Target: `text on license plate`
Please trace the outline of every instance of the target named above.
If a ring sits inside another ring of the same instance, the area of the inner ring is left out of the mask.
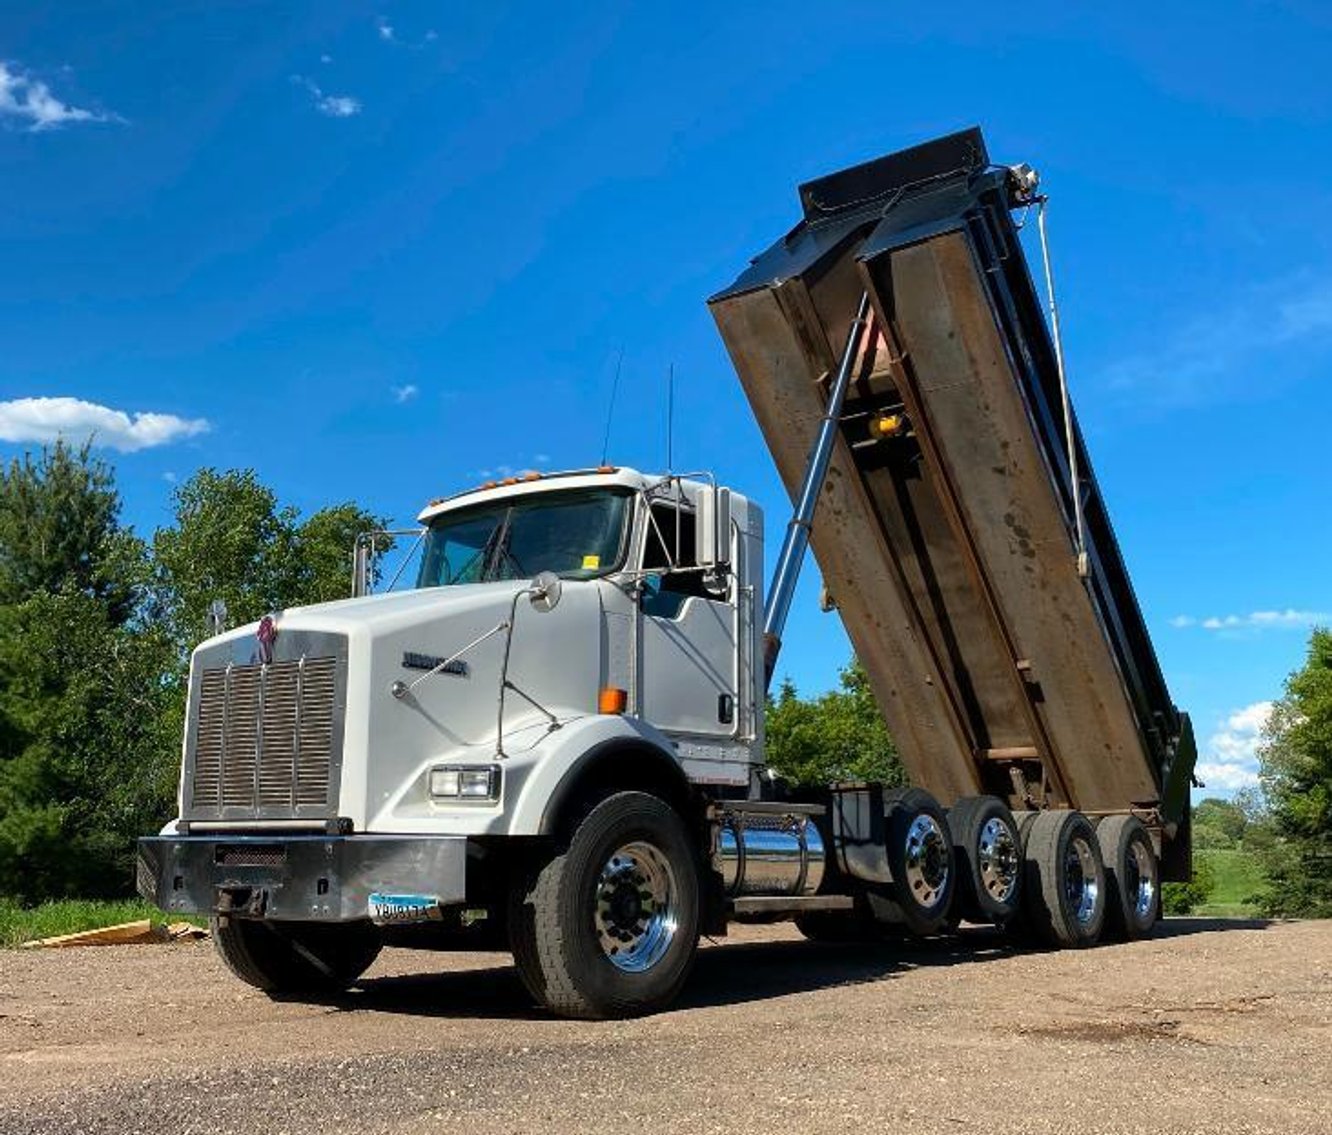
[[[435,896],[371,893],[368,899],[368,916],[373,923],[383,925],[438,920],[442,919],[442,911],[439,899]]]

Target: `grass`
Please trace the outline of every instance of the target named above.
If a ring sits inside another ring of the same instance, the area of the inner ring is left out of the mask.
[[[99,928],[148,918],[155,924],[179,920],[179,916],[169,917],[153,905],[138,899],[121,900],[64,900],[47,902],[32,908],[24,908],[0,899],[0,948],[14,948],[27,941]]]
[[[1219,917],[1256,917],[1257,909],[1247,901],[1263,886],[1265,880],[1261,866],[1253,854],[1239,849],[1196,850],[1195,856],[1198,860],[1207,862],[1214,873],[1216,884],[1208,902],[1197,909],[1195,913],[1202,916]]]

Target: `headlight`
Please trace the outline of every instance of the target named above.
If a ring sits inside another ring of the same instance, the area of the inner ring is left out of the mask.
[[[481,767],[445,766],[431,768],[429,776],[429,791],[432,798],[478,800],[495,800],[499,798],[500,778],[500,768],[496,765]]]

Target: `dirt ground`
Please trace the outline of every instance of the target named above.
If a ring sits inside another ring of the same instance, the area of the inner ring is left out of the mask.
[[[1332,1133],[1332,923],[1260,924],[1173,919],[1151,941],[1078,952],[1017,952],[991,933],[974,931],[953,942],[849,948],[806,944],[787,926],[742,929],[703,952],[681,1004],[656,1018],[604,1023],[566,1022],[536,1013],[504,955],[386,951],[356,991],[326,1004],[275,1003],[229,977],[208,943],[0,953],[0,1132],[426,1132],[614,1131],[689,1132],[1050,1132]]]

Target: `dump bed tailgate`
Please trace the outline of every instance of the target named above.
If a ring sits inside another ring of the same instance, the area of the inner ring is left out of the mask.
[[[795,494],[826,402],[828,383],[862,292],[870,296],[874,322],[856,366],[812,535],[814,553],[913,780],[947,801],[979,791],[998,793],[1016,806],[1072,806],[1093,813],[1139,809],[1173,821],[1184,815],[1194,752],[1188,722],[1170,700],[1075,421],[1066,424],[1053,348],[1010,212],[1016,185],[1009,171],[990,167],[979,131],[974,129],[802,186],[802,221],[709,304],[785,484]],[[1085,521],[1078,541],[1069,448],[1069,430]]]

